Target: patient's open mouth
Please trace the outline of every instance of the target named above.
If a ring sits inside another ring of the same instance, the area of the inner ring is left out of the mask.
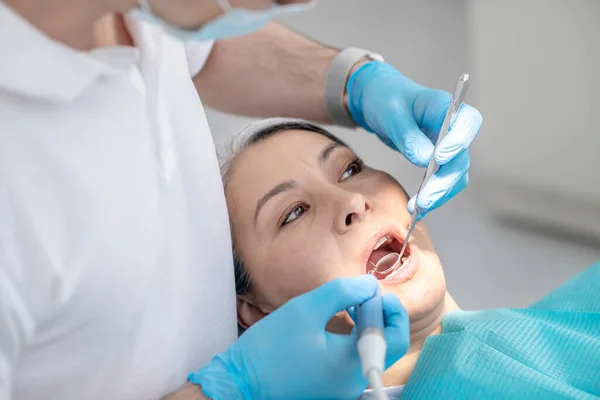
[[[399,261],[398,259],[399,253],[402,249],[403,244],[403,240],[389,234],[383,236],[378,240],[371,253],[367,262],[366,268],[366,272],[375,275],[377,279],[385,283],[401,283],[411,278],[416,270],[417,264],[417,255],[411,255],[411,247],[409,243],[402,257]]]

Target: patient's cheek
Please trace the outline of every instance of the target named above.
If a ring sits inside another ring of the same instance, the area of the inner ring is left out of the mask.
[[[381,171],[375,171],[376,179],[370,179],[369,184],[374,194],[381,200],[394,202],[396,204],[406,204],[409,200],[401,186],[396,179],[395,179],[390,175]]]

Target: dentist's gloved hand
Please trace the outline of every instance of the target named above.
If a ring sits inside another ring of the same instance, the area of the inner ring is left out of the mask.
[[[350,77],[347,83],[348,103],[349,111],[356,123],[368,131],[376,133],[382,141],[392,148],[398,150],[412,163],[421,167],[427,167],[452,97],[449,93],[424,87],[403,76],[400,72],[390,65],[382,62],[369,62],[359,67]],[[419,207],[422,212],[421,216],[445,203],[467,186],[470,161],[468,148],[480,129],[482,122],[482,115],[473,107],[463,104],[454,123],[435,154],[435,159],[441,166],[437,174],[432,177],[419,196]],[[413,212],[416,198],[412,198],[408,205],[409,212]]]
[[[205,367],[189,376],[191,382],[201,385],[203,393],[211,399],[259,399],[330,398],[357,399],[369,383],[362,376],[355,333],[349,336],[330,333],[325,330],[326,323],[338,312],[362,303],[375,295],[378,286],[376,278],[370,276],[334,280],[312,291],[293,299],[251,327],[226,351],[218,355]],[[383,296],[385,335],[387,342],[387,367],[406,354],[409,344],[409,327],[408,316],[404,308],[396,297],[388,294]]]

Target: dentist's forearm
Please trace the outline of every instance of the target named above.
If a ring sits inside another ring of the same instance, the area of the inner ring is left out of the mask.
[[[303,118],[322,123],[331,123],[325,106],[324,93],[327,71],[338,51],[315,42],[276,23],[271,23],[262,29],[250,35],[220,41],[216,43],[206,64],[199,74],[194,78],[195,85],[205,105],[226,112],[241,115],[259,117],[282,116]]]

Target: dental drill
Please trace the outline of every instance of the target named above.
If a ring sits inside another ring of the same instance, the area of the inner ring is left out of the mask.
[[[358,343],[358,351],[363,374],[368,381],[374,392],[376,400],[389,400],[387,395],[383,390],[382,376],[385,369],[385,360],[387,347],[384,335],[383,308],[380,290],[378,289],[376,295],[358,307],[357,323]]]

